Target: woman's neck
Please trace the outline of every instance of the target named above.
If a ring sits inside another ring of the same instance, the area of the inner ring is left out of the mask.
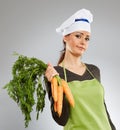
[[[82,64],[81,60],[80,59],[80,55],[79,57],[71,55],[69,56],[65,55],[64,60],[63,58],[64,67],[69,68],[78,67],[76,66],[80,67]]]
[[[63,67],[63,66],[68,70],[72,72],[82,76],[85,72],[86,71],[86,67],[81,61],[79,56],[79,58],[77,57],[65,57],[63,61],[63,62],[59,65]]]

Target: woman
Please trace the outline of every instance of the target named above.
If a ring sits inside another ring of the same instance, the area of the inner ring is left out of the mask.
[[[111,120],[105,104],[104,101],[104,91],[102,86],[100,82],[100,71],[98,67],[94,65],[81,62],[81,58],[82,56],[87,49],[88,48],[91,32],[90,24],[91,24],[93,20],[93,16],[90,11],[85,9],[82,9],[78,11],[67,20],[58,28],[56,30],[57,32],[62,34],[63,36],[64,49],[60,58],[58,62],[58,65],[54,67],[50,64],[48,64],[48,67],[46,71],[45,75],[48,81],[47,89],[48,91],[49,98],[51,102],[51,107],[52,115],[55,121],[60,125],[64,126],[64,130],[115,130],[115,128]],[[73,108],[70,106],[67,100],[64,95],[63,101],[63,105],[62,114],[59,118],[58,113],[54,112],[53,105],[53,100],[51,95],[51,91],[50,82],[52,78],[55,75],[59,75],[59,76],[67,81],[73,95],[75,102],[75,107]]]

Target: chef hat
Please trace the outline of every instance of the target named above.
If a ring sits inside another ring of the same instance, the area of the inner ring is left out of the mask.
[[[82,9],[78,11],[70,17],[62,24],[61,25],[61,26],[56,29],[56,32],[62,34],[64,36],[73,32],[81,30],[82,31],[86,31],[91,32],[90,24],[93,20],[93,16],[90,11],[85,9]]]

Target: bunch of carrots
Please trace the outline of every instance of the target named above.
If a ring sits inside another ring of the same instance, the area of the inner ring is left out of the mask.
[[[51,81],[51,89],[52,95],[54,102],[54,111],[58,113],[58,114],[60,118],[62,111],[62,109],[63,105],[62,107],[63,99],[63,95],[64,93],[66,97],[71,106],[74,107],[74,103],[75,105],[74,100],[74,99],[70,89],[67,83],[64,79],[62,79],[57,75],[53,77]]]
[[[18,56],[18,58],[15,62],[12,67],[12,79],[3,87],[8,90],[8,95],[17,103],[25,117],[25,127],[28,127],[28,125],[31,120],[31,113],[33,110],[33,106],[36,105],[36,110],[37,114],[36,119],[40,118],[39,117],[39,113],[40,111],[42,112],[45,105],[45,97],[46,91],[44,88],[43,84],[43,80],[42,78],[46,70],[47,66],[43,61],[34,57],[30,57],[32,58],[22,55],[20,55],[17,53],[14,54]],[[67,98],[71,105],[72,106],[74,106],[74,101],[70,90],[67,84],[67,82],[62,79],[57,75],[58,76],[54,76],[51,82],[52,96],[54,100],[54,109],[58,114],[60,116],[62,112],[62,110],[63,94],[65,93]],[[34,97],[35,95],[36,94],[37,99]]]

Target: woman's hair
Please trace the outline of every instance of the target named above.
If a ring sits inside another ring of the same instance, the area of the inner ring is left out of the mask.
[[[61,50],[60,58],[59,59],[57,65],[58,65],[63,61],[65,54],[66,48],[66,44],[64,40],[63,42],[64,46],[63,50]]]

